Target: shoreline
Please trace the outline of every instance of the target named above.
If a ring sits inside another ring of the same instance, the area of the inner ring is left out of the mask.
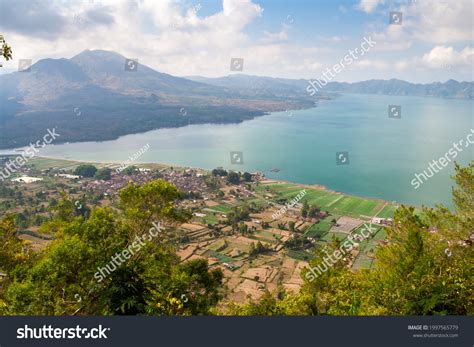
[[[412,206],[418,209],[422,207],[414,204],[403,203],[396,201],[390,201],[377,197],[373,197],[360,195],[356,195],[332,189],[320,184],[308,184],[286,180],[269,178],[264,172],[259,171],[265,176],[265,180],[259,182],[268,183],[273,182],[279,184],[292,184],[302,188],[303,189],[310,189],[331,192],[331,193],[340,194],[347,196],[381,202],[386,204],[398,206]],[[136,166],[141,165],[154,166],[164,168],[195,169],[211,172],[214,169],[210,169],[199,167],[191,167],[178,164],[165,163],[143,162],[137,162],[130,163],[128,166]],[[34,159],[60,160],[64,161],[88,164],[98,164],[106,166],[111,164],[121,166],[124,162],[106,161],[74,160],[74,159],[45,156],[34,157]],[[14,156],[13,154],[4,156]],[[230,169],[224,168],[224,169],[228,171]]]

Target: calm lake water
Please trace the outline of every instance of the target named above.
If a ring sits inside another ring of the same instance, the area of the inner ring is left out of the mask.
[[[474,101],[433,98],[368,95],[343,95],[333,100],[325,101],[314,109],[288,112],[278,112],[238,124],[220,125],[193,125],[180,128],[155,130],[145,133],[125,136],[113,141],[78,143],[46,146],[39,155],[80,160],[124,162],[148,142],[151,148],[141,156],[137,162],[156,162],[211,169],[219,166],[240,171],[264,171],[268,177],[308,184],[321,184],[331,189],[360,196],[373,197],[418,205],[450,204],[453,168],[452,162],[415,190],[411,184],[414,174],[426,170],[429,162],[442,156],[452,147],[453,143],[465,138],[473,127]],[[473,159],[474,144],[460,152],[456,159],[464,165]],[[388,118],[388,105],[402,105],[401,119]],[[349,165],[336,165],[336,152],[348,152]],[[243,165],[231,164],[230,151],[243,152]],[[269,172],[278,168],[280,172]]]

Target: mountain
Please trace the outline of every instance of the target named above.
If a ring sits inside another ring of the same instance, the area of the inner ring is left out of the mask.
[[[56,127],[61,135],[57,142],[89,141],[113,139],[126,134],[141,132],[164,127],[175,127],[198,123],[221,123],[240,122],[272,111],[308,107],[312,104],[308,94],[297,97],[287,97],[283,94],[272,94],[258,95],[250,93],[238,93],[234,89],[223,86],[217,86],[174,76],[156,71],[140,63],[131,72],[126,69],[126,58],[118,53],[100,50],[87,50],[69,59],[43,59],[32,65],[29,71],[16,72],[0,76],[0,148],[9,148],[23,146],[42,138],[48,128]]]
[[[298,98],[308,94],[306,90],[307,80],[301,79],[297,80],[293,79],[274,78],[268,77],[254,76],[242,74],[236,74],[217,78],[209,78],[198,76],[188,76],[185,78],[198,82],[204,83],[215,86],[231,89],[237,91],[241,96],[256,95],[266,97],[278,96],[285,97]]]
[[[426,84],[416,84],[401,80],[395,79],[388,80],[371,80],[353,83],[337,82],[331,82],[319,89],[318,96],[331,96],[335,93],[352,93],[415,96],[426,96],[456,98],[474,98],[473,88],[474,82],[458,82],[454,80],[450,80],[444,83],[437,82]],[[259,95],[264,95],[269,92],[272,95],[283,95],[300,96],[309,92],[305,89],[309,86],[308,80],[300,79],[298,80],[253,76],[241,74],[239,75],[233,75],[217,78],[208,78],[197,76],[191,76],[185,77],[194,81],[201,82],[211,85],[237,90],[243,95],[251,94],[255,92]]]
[[[388,95],[419,96],[446,97],[449,98],[474,98],[473,88],[474,82],[460,82],[453,80],[449,80],[444,83],[437,82],[426,84],[415,84],[396,79],[388,80],[374,80],[352,83],[329,82],[323,89],[324,90],[333,92],[350,93],[379,94]]]

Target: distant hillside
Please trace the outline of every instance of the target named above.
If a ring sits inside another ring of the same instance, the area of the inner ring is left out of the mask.
[[[473,90],[474,82],[458,82],[454,80],[450,80],[444,83],[437,82],[428,84],[416,84],[401,80],[395,79],[388,80],[373,80],[351,83],[330,82],[325,86],[319,90],[319,95],[327,95],[333,93],[353,93],[374,94],[393,95],[416,96],[425,96],[459,98],[474,98]],[[231,89],[237,89],[244,95],[252,93],[255,91],[264,95],[266,91],[271,94],[289,94],[293,96],[298,96],[308,93],[306,89],[308,85],[308,81],[303,79],[296,80],[254,76],[240,74],[217,78],[207,78],[196,76],[191,76],[186,78],[195,81]]]
[[[264,95],[237,93],[234,89],[202,83],[158,72],[140,63],[135,71],[125,71],[125,58],[118,53],[100,50],[91,51],[87,50],[69,59],[43,59],[32,65],[30,71],[16,72],[0,76],[0,148],[20,147],[36,141],[44,135],[47,128],[56,127],[60,137],[57,142],[89,141],[114,139],[122,135],[141,132],[164,127],[175,127],[199,123],[221,123],[240,122],[271,111],[308,107],[312,105],[312,99],[305,94],[295,98],[290,95],[268,93]]]
[[[357,93],[374,94],[393,95],[416,96],[449,97],[447,98],[474,98],[473,90],[474,82],[458,82],[454,80],[450,80],[444,83],[437,82],[428,84],[414,84],[401,80],[391,79],[389,80],[374,80],[352,83],[348,83],[330,82],[323,90],[336,92]]]

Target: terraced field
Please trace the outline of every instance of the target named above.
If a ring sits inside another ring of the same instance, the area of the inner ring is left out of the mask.
[[[331,220],[336,217],[332,216],[331,216],[319,221],[319,222],[312,225],[311,227],[306,230],[305,235],[309,237],[321,237],[325,235],[330,229],[332,225],[332,224]]]

